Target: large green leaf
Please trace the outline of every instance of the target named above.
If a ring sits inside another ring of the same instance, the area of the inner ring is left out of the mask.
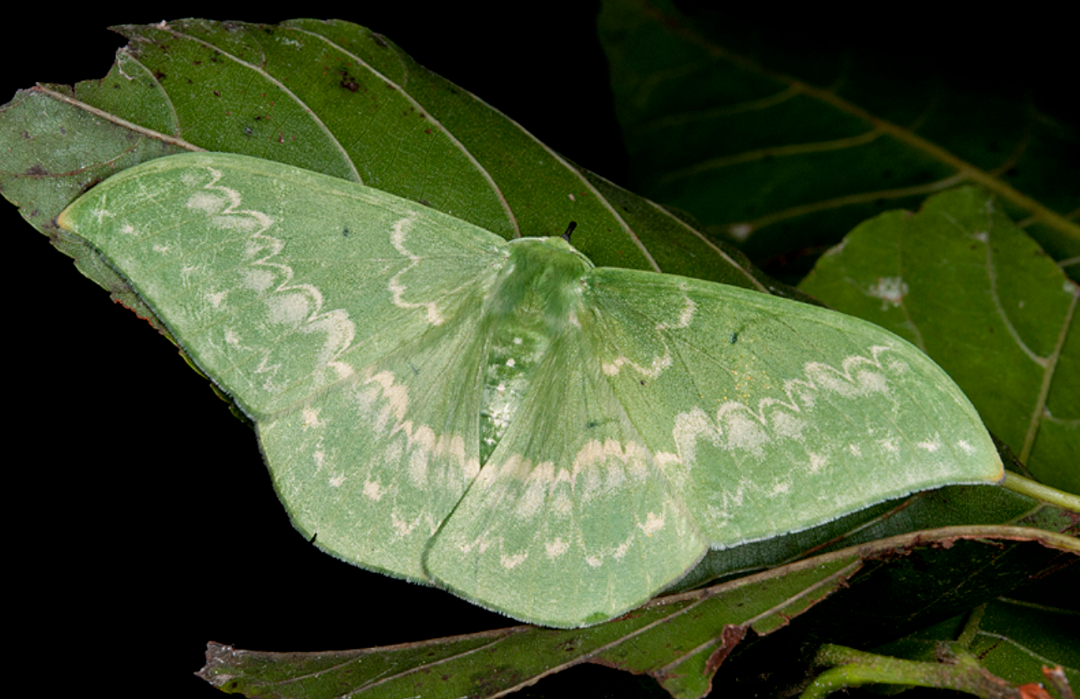
[[[938,35],[919,25],[893,30],[894,18],[860,25],[809,19],[803,32],[763,31],[747,24],[737,8],[698,5],[684,14],[667,0],[605,1],[599,20],[602,41],[610,60],[619,119],[625,133],[635,190],[657,201],[690,211],[714,234],[736,242],[758,263],[793,254],[809,260],[860,221],[891,207],[917,207],[924,196],[965,182],[978,184],[997,194],[1004,207],[1057,260],[1066,261],[1075,279],[1080,263],[1080,189],[1074,184],[1080,137],[1073,126],[1045,112],[1026,86],[997,77],[998,90],[988,90],[967,72],[955,71],[950,59],[971,60],[949,46],[982,46],[980,22],[945,25]],[[1054,70],[1050,66],[1031,64],[1034,70]]]
[[[969,570],[996,569],[1003,557],[1019,557],[1035,567],[1080,551],[1074,539],[1030,529],[985,527],[963,533],[959,528],[934,531],[870,543],[711,588],[658,599],[621,619],[588,629],[564,631],[522,627],[392,647],[317,653],[265,653],[210,644],[202,677],[223,690],[251,697],[320,699],[344,696],[402,696],[408,693],[437,697],[494,697],[523,687],[580,663],[595,663],[651,675],[676,699],[697,699],[712,690],[714,673],[729,664],[749,645],[759,654],[771,644],[772,635],[805,614],[828,619],[842,606],[853,616],[872,614],[872,624],[818,625],[818,637],[829,634],[867,641],[891,628],[934,619],[1013,583],[999,574],[990,586],[971,585],[965,573],[952,568],[954,556],[941,548],[958,548]],[[910,575],[916,570],[934,579],[933,589],[917,595]],[[874,590],[889,588],[902,599],[883,609]],[[787,671],[807,669],[789,663]]]
[[[578,167],[537,140],[519,125],[475,97],[420,66],[390,40],[354,24],[337,21],[294,20],[274,26],[183,19],[169,24],[117,26],[130,41],[104,80],[87,80],[72,87],[45,84],[21,92],[4,108],[0,144],[7,154],[0,181],[4,193],[39,230],[59,238],[61,249],[76,258],[85,273],[117,292],[122,283],[101,269],[79,242],[56,230],[51,221],[77,194],[108,176],[140,162],[173,152],[207,150],[239,153],[286,163],[372,186],[430,206],[508,238],[559,234],[571,219],[579,223],[581,249],[599,265],[675,272],[764,290],[767,282],[737,254],[708,240],[690,224]],[[125,293],[124,302],[138,303]]]

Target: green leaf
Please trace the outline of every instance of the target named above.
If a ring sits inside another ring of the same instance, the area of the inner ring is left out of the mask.
[[[997,451],[965,397],[922,352],[875,327],[817,307],[723,285],[654,273],[596,267],[562,238],[517,238],[509,245],[485,230],[377,190],[270,161],[223,154],[188,154],[155,160],[106,180],[63,211],[57,225],[91,243],[127,280],[193,360],[254,421],[275,485],[297,528],[330,554],[374,570],[440,586],[515,618],[560,628],[595,623],[633,609],[685,574],[706,552],[806,529],[887,499],[948,484],[997,482],[1003,474]]]
[[[1080,357],[1080,334],[1075,329],[1080,286],[1067,278],[1038,245],[1002,213],[995,198],[973,187],[932,196],[915,216],[903,211],[889,212],[861,224],[846,237],[841,245],[822,257],[800,287],[842,311],[870,320],[899,334],[925,351],[955,379],[976,406],[990,430],[1007,444],[1038,480],[1068,492],[1080,492]]]
[[[1015,684],[1046,683],[1041,667],[1061,666],[1072,687],[1080,686],[1080,652],[1076,643],[1076,628],[1080,620],[1080,611],[1056,606],[1054,601],[1044,599],[1038,602],[1002,596],[976,608],[972,613],[947,620],[876,649],[880,654],[927,661],[935,659],[945,649],[956,647],[978,658],[981,665],[995,675]],[[1069,604],[1068,598],[1075,595],[1075,587],[1066,596],[1055,601],[1057,605]],[[1076,578],[1074,574],[1071,579],[1075,585]]]
[[[1037,568],[1063,551],[1077,551],[1074,539],[1035,530],[987,527],[963,533],[956,528],[888,539],[830,554],[702,590],[660,598],[621,619],[586,629],[560,631],[522,627],[390,647],[319,653],[266,653],[210,644],[201,677],[225,691],[255,697],[399,696],[407,692],[437,697],[500,695],[581,663],[596,663],[653,676],[676,699],[691,699],[705,695],[713,685],[713,673],[726,670],[745,649],[771,654],[806,640],[806,635],[792,639],[786,628],[804,616],[827,618],[844,607],[845,637],[872,637],[901,620],[931,618],[971,599],[978,599],[1011,582],[999,574],[986,590],[965,589],[965,572],[951,567],[957,552],[967,559],[968,571],[994,567],[1002,556],[1022,558]],[[896,605],[882,608],[875,591],[890,587],[897,592],[910,591],[912,573],[917,568],[936,579],[935,596],[898,596]],[[791,653],[783,655],[789,668],[802,670]]]
[[[201,677],[226,691],[266,697],[330,697],[369,690],[373,696],[396,696],[406,689],[436,696],[488,696],[518,689],[545,676],[587,661],[652,674],[676,697],[703,696],[715,669],[752,628],[768,633],[837,590],[860,565],[851,553],[813,564],[804,563],[751,580],[660,599],[618,621],[586,629],[554,630],[523,626],[415,644],[332,653],[286,654],[252,652],[210,644]]]
[[[779,288],[732,249],[710,241],[692,224],[574,165],[483,101],[420,66],[387,38],[345,21],[294,20],[277,25],[183,20],[167,24],[116,27],[133,42],[119,52],[109,76],[73,86],[43,85],[20,92],[0,113],[0,148],[8,154],[0,175],[0,189],[42,233],[60,236],[58,247],[75,258],[83,272],[133,307],[141,309],[138,300],[76,240],[70,240],[50,222],[79,193],[113,173],[171,152],[207,150],[240,153],[310,169],[404,196],[509,238],[560,234],[572,219],[592,232],[580,241],[582,250],[600,265],[674,272],[760,289]]]
[[[993,673],[1016,683],[1046,682],[1041,670],[1043,666],[1061,665],[1072,687],[1080,687],[1080,651],[1076,642],[1076,629],[1080,621],[1080,611],[1071,610],[1006,598],[987,603],[969,647],[971,652],[981,659],[982,664]]]
[[[959,184],[976,183],[997,195],[1005,208],[1057,260],[1067,260],[1074,278],[1080,266],[1080,191],[1075,185],[1075,165],[1080,139],[1075,129],[1042,111],[1029,91],[995,75],[999,89],[986,91],[968,70],[954,76],[946,45],[958,42],[947,30],[927,41],[922,24],[891,34],[876,22],[834,27],[817,17],[806,21],[810,29],[787,36],[769,20],[767,33],[747,25],[735,7],[698,6],[684,14],[665,0],[605,1],[599,20],[601,40],[609,58],[617,110],[626,139],[635,190],[655,200],[693,213],[714,235],[735,241],[758,264],[794,256],[809,260],[861,221],[889,208],[916,208],[925,196]],[[912,55],[909,44],[934,48],[923,58]],[[980,35],[977,25],[965,23],[953,29]],[[890,38],[900,45],[888,51]]]

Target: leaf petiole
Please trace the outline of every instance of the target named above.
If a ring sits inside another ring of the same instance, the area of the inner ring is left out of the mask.
[[[1080,496],[1050,487],[1015,473],[1006,470],[1006,476],[1003,486],[1013,491],[1051,504],[1073,512],[1080,512]]]

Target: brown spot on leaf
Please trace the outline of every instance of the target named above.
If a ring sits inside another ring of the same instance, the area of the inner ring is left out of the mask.
[[[342,77],[339,83],[340,86],[352,92],[357,92],[361,86],[356,80],[348,71],[343,69],[339,71]]]
[[[731,652],[742,640],[746,633],[746,627],[739,625],[726,625],[723,630],[721,636],[721,645],[709,655],[705,667],[706,673],[711,674],[716,672],[716,671]]]

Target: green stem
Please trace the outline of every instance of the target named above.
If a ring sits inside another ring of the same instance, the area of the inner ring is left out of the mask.
[[[820,699],[839,689],[867,684],[891,684],[952,689],[986,699],[1020,699],[1021,695],[1018,689],[980,667],[974,658],[965,654],[948,663],[931,663],[903,660],[864,652],[841,646],[826,644],[820,649],[815,659],[817,665],[835,666],[818,676],[803,693],[799,699]]]
[[[1073,512],[1080,512],[1080,496],[1062,491],[1049,487],[1014,473],[1006,471],[1006,478],[1003,486],[1014,491]]]
[[[984,603],[971,611],[963,629],[956,642],[963,648],[969,648],[979,630],[981,621],[986,609],[986,604]]]

